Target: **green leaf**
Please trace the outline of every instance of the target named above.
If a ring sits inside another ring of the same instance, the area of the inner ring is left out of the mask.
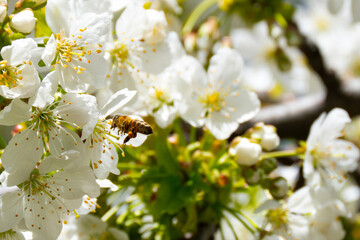
[[[37,19],[37,23],[35,27],[35,37],[47,37],[51,36],[52,32],[48,25],[47,25],[45,17],[45,8],[41,8],[41,9],[34,11],[34,15]]]
[[[6,143],[1,135],[0,136],[0,149],[5,149],[7,144]]]
[[[163,179],[157,192],[157,197],[152,207],[154,215],[160,216],[166,213],[170,214],[174,214],[178,212],[182,208],[194,201],[194,188],[190,186],[183,185],[180,176],[170,176],[164,179]]]
[[[159,129],[157,136],[156,135],[155,148],[156,156],[158,165],[162,166],[165,168],[166,172],[176,174],[180,172],[180,166],[178,162],[174,157],[170,151],[168,146],[167,137],[168,136],[166,132]]]

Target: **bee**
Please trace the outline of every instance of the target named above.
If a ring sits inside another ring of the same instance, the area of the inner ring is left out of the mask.
[[[153,133],[152,127],[146,122],[138,119],[135,120],[128,116],[125,116],[115,115],[112,120],[111,129],[115,129],[117,126],[118,130],[118,133],[122,132],[123,133],[127,133],[127,137],[124,140],[123,144],[127,143],[131,138],[135,138],[137,135],[137,133],[146,134],[144,135],[149,135]]]

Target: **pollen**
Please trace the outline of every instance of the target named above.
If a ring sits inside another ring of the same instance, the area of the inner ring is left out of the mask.
[[[21,70],[17,70],[17,67],[10,65],[8,65],[6,60],[2,60],[4,61],[0,61],[0,85],[6,86],[10,89],[15,87],[18,86],[23,77],[19,76],[18,76],[21,72]],[[23,63],[26,64],[26,62]]]

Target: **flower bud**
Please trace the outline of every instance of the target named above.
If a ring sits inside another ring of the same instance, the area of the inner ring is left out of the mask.
[[[184,36],[184,45],[185,49],[189,52],[191,52],[195,51],[197,44],[197,37],[196,33],[190,33]]]
[[[26,9],[18,13],[13,16],[12,17],[10,24],[11,27],[17,31],[25,34],[29,34],[35,27],[36,18],[35,18],[33,13],[32,10],[28,9]]]
[[[4,5],[0,5],[0,23],[3,23],[6,17],[7,13],[7,7]]]
[[[285,178],[282,177],[278,177],[274,179],[269,189],[272,196],[276,199],[280,199],[284,198],[289,190],[289,187],[287,182]]]
[[[270,173],[277,168],[277,160],[274,158],[267,158],[269,159],[265,159],[260,162],[260,168],[263,169],[266,174],[269,174]]]
[[[245,168],[243,171],[243,175],[245,179],[246,182],[250,185],[255,185],[259,183],[262,179],[263,175],[263,171],[260,169]]]
[[[229,154],[234,157],[235,157],[237,163],[241,165],[244,165],[249,166],[255,164],[259,160],[261,152],[262,152],[261,147],[259,144],[250,142],[247,138],[237,137],[233,140],[229,150]]]
[[[270,151],[274,149],[279,146],[280,140],[280,139],[276,132],[276,128],[274,126],[270,125],[266,125],[263,123],[257,123],[254,128],[253,132],[251,133],[251,137],[260,140],[260,144],[263,148],[265,150]]]

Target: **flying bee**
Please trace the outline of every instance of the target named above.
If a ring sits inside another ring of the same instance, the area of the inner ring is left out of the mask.
[[[125,116],[115,115],[112,120],[111,129],[119,128],[118,129],[118,135],[121,131],[123,133],[127,133],[127,135],[123,143],[124,144],[130,140],[131,138],[135,138],[137,135],[137,133],[146,134],[144,135],[149,135],[153,133],[152,127],[146,122],[141,120],[136,119],[136,120],[128,116]]]

